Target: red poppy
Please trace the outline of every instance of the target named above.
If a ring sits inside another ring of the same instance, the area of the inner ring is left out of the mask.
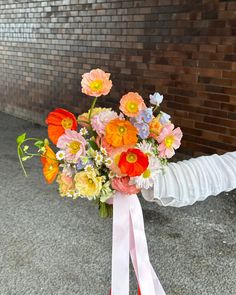
[[[57,144],[58,138],[65,133],[65,130],[69,129],[73,130],[77,130],[77,126],[78,126],[76,118],[73,114],[66,110],[61,108],[59,108],[49,113],[49,114],[46,119],[46,123],[48,126],[48,135],[51,141],[55,144]]]
[[[140,150],[136,148],[131,148],[121,154],[120,159],[118,165],[120,169],[122,174],[125,174],[131,177],[138,176],[142,174],[147,168],[149,164],[148,157],[147,155],[146,155]]]
[[[43,174],[48,184],[51,184],[55,179],[58,174],[59,170],[59,164],[55,154],[51,148],[47,145],[45,147],[45,151],[43,155],[42,157],[41,155],[41,161],[43,165]]]

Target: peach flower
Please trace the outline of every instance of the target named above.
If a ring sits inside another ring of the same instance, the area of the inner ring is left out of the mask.
[[[146,106],[143,99],[138,93],[130,92],[129,93],[123,96],[120,101],[120,109],[123,113],[129,117],[137,117],[140,113],[142,110],[146,108]]]
[[[74,183],[74,182],[73,178],[63,173],[62,173],[58,175],[57,182],[59,185],[59,192],[62,197],[64,197],[68,195],[66,194],[73,192],[75,188]]]
[[[94,69],[89,72],[82,75],[82,79],[81,84],[82,88],[82,92],[90,96],[99,97],[102,95],[106,95],[110,92],[112,85],[112,81],[108,79],[110,78],[110,73],[105,73],[103,70],[99,69]]]

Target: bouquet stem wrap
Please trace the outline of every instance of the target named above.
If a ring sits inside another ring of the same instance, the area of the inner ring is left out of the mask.
[[[236,188],[236,151],[234,152],[229,152],[222,155],[217,155],[203,156],[182,161],[175,163],[170,163],[165,169],[164,174],[158,174],[155,180],[153,189],[146,190],[142,190],[143,197],[148,201],[157,202],[159,205],[166,206],[180,207],[194,204],[197,201],[202,201],[211,195],[215,196],[224,191],[230,191]]]
[[[129,295],[129,257],[130,255],[139,286],[139,294],[144,295],[166,295],[157,276],[150,263],[144,225],[142,209],[139,201],[137,195],[125,195],[117,192],[113,200],[113,238],[112,261],[112,288],[111,295]]]

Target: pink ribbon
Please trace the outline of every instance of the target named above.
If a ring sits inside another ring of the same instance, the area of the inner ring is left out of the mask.
[[[129,295],[129,254],[130,254],[132,262],[138,282],[141,293],[141,295],[166,295],[157,276],[150,263],[143,219],[142,209],[139,201],[137,195],[127,195],[117,192],[113,200],[113,238],[112,261],[112,295]]]

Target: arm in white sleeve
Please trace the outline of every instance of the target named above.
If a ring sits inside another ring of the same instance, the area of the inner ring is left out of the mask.
[[[210,156],[202,156],[200,157],[168,164],[164,173],[160,173],[156,178],[154,186],[151,190],[142,190],[143,197],[148,201],[153,201],[163,206],[183,207],[181,206],[191,205],[197,201],[201,201],[212,195],[215,196],[224,191],[230,191],[236,188],[236,152],[230,152],[220,156],[215,154]]]

